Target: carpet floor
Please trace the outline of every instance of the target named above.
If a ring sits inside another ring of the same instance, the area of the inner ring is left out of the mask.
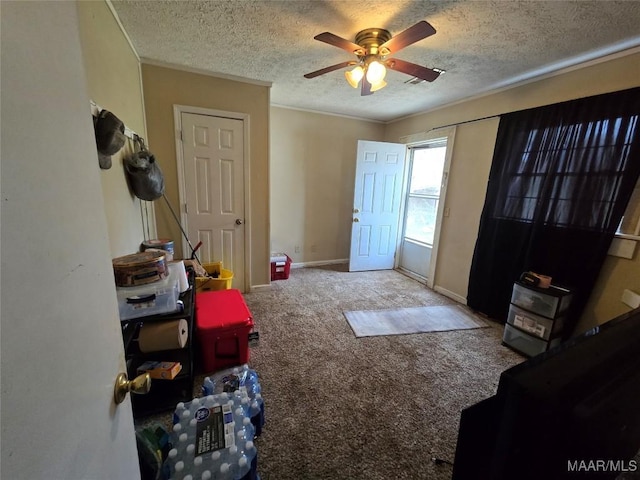
[[[503,325],[488,321],[489,328],[401,335],[356,338],[344,316],[345,311],[452,305],[456,303],[395,271],[347,273],[345,264],[324,267],[293,269],[288,280],[273,282],[270,288],[244,295],[260,335],[260,345],[251,349],[250,364],[259,374],[265,401],[266,423],[262,435],[256,442],[259,455],[258,470],[263,480],[362,480],[417,479],[442,480],[451,478],[451,466],[431,463],[433,455],[450,461],[454,458],[460,413],[462,409],[494,394],[502,371],[523,361],[524,357],[501,345]],[[169,414],[145,420],[169,423]],[[193,392],[198,393],[203,375],[198,380]]]

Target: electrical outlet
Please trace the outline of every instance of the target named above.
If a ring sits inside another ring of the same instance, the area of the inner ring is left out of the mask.
[[[297,244],[294,248],[294,253],[300,253],[300,248]]]

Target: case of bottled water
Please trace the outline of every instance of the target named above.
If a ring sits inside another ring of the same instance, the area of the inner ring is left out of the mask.
[[[245,364],[244,365],[223,370],[204,378],[202,390],[203,395],[207,395],[225,393],[232,393],[238,391],[247,393],[249,400],[249,409],[252,422],[256,430],[256,436],[260,435],[265,421],[264,408],[264,403],[261,393],[261,388],[257,372],[249,367],[249,365]]]
[[[174,424],[170,437],[172,447],[163,466],[163,475],[166,479],[179,480],[260,480],[257,471],[257,451],[254,441],[256,429],[250,417],[251,406],[255,399],[251,400],[247,391],[237,390],[233,392],[223,392],[194,399],[190,402],[178,404],[174,413]]]

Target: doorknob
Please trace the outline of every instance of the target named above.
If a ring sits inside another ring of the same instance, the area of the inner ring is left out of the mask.
[[[359,213],[359,209],[355,208],[353,209],[353,213],[357,213],[355,214]]]
[[[147,373],[141,374],[131,381],[129,381],[126,373],[121,373],[117,376],[114,391],[114,399],[117,405],[123,402],[128,392],[131,392],[137,394],[145,394],[149,393],[151,386],[151,376]]]
[[[242,225],[244,223],[242,219],[236,219],[235,222],[236,225]]]
[[[359,219],[357,218],[353,218],[353,222],[355,223],[359,222]]]

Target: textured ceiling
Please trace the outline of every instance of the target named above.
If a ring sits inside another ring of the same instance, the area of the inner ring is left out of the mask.
[[[640,1],[540,1],[536,0],[464,1],[459,0],[429,1],[390,0],[386,2],[317,0],[258,1],[244,0],[210,1],[111,1],[139,56],[143,59],[203,70],[213,73],[272,83],[271,100],[272,104],[385,121],[444,105],[604,55],[640,46]],[[357,31],[372,27],[388,29],[394,36],[422,19],[428,21],[438,33],[399,51],[394,57],[447,72],[431,83],[405,84],[410,76],[390,70],[387,75],[387,87],[370,96],[363,97],[346,83],[343,69],[312,79],[304,79],[303,74],[331,65],[357,58],[345,51],[313,39],[315,35],[327,31],[354,42]]]

